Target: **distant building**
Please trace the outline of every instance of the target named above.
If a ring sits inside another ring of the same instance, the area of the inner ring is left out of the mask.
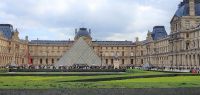
[[[13,63],[19,64],[17,65],[20,66],[28,63],[28,39],[26,36],[26,40],[21,40],[18,35],[19,33],[17,29],[15,30],[14,30],[12,25],[8,24],[0,24],[0,67],[4,66],[8,66],[12,64]]]
[[[5,66],[14,62],[20,66],[31,64],[35,66],[51,66],[58,62],[63,55],[68,51],[69,51],[74,44],[80,37],[84,39],[88,44],[96,53],[101,59],[103,64],[109,66],[114,66],[114,57],[117,53],[120,67],[124,67],[131,66],[141,67],[147,64],[152,67],[167,68],[185,69],[200,68],[200,0],[183,0],[179,5],[178,9],[170,22],[171,26],[171,31],[168,35],[164,26],[155,26],[152,31],[148,31],[146,40],[140,41],[139,42],[138,37],[135,42],[129,41],[93,41],[91,35],[91,30],[86,28],[75,29],[75,36],[73,41],[69,40],[60,41],[42,40],[36,40],[28,41],[28,38],[26,36],[26,40],[20,40],[18,37],[18,30],[13,30],[12,25],[8,25],[2,24],[0,26],[0,65]]]

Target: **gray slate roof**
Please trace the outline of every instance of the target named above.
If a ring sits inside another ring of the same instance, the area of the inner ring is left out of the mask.
[[[13,26],[9,24],[0,24],[0,32],[2,33],[5,38],[10,39],[12,38],[12,36],[14,29],[13,31]]]
[[[159,40],[164,38],[168,36],[167,32],[166,31],[164,26],[155,26],[153,29],[152,36],[153,40]]]
[[[76,32],[75,38],[84,37],[82,36],[87,37],[91,38],[91,34],[90,29],[88,32],[87,28],[80,28],[77,33]]]
[[[182,16],[188,16],[189,14],[189,0],[182,0],[184,1],[180,3],[179,6],[178,10],[176,11],[175,16],[181,17]],[[200,16],[200,0],[195,0],[195,12],[196,16]]]
[[[133,45],[133,42],[131,41],[93,41],[93,44],[104,45],[117,45],[115,46],[120,45]]]
[[[56,41],[50,40],[32,40],[28,43],[34,45],[34,44],[41,45],[67,45],[73,43],[73,41],[69,41],[65,40],[61,41],[56,40],[58,41],[54,40]]]
[[[34,44],[41,45],[66,45],[71,44],[75,41],[66,41],[68,40],[59,41],[45,40],[32,40],[28,43],[34,45]],[[133,42],[131,41],[93,41],[93,44],[100,45],[133,45]]]

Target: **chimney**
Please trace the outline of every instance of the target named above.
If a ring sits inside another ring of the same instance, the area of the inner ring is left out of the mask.
[[[191,16],[195,16],[195,0],[189,0],[189,15]]]

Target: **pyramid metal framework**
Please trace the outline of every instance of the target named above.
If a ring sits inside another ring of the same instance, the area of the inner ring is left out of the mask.
[[[84,38],[79,38],[77,42],[75,42],[75,43],[71,48],[70,50],[65,53],[62,57],[55,65],[56,67],[63,66],[73,66],[75,64],[87,64],[89,66],[101,66],[102,63],[100,58],[99,57],[94,51],[83,39]]]

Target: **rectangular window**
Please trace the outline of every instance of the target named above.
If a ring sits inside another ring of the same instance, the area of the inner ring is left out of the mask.
[[[186,38],[189,38],[189,33],[187,33],[186,36]]]
[[[31,58],[31,64],[33,64],[34,59]]]
[[[52,63],[54,63],[54,59],[52,59]]]
[[[22,60],[22,64],[24,64],[24,57]]]
[[[133,64],[133,59],[131,59],[131,64]]]
[[[131,56],[134,56],[134,54],[135,53],[131,52]]]
[[[124,51],[122,51],[122,56],[124,56]]]
[[[122,59],[122,64],[124,64],[124,59]]]
[[[114,64],[113,59],[111,59],[111,64]]]
[[[46,64],[48,64],[48,59],[46,59]]]
[[[141,51],[141,56],[143,56],[143,51]]]
[[[40,59],[40,64],[42,64],[42,59]]]
[[[186,43],[186,50],[190,49],[189,48],[189,43]]]
[[[106,64],[108,64],[108,59],[106,59]]]

